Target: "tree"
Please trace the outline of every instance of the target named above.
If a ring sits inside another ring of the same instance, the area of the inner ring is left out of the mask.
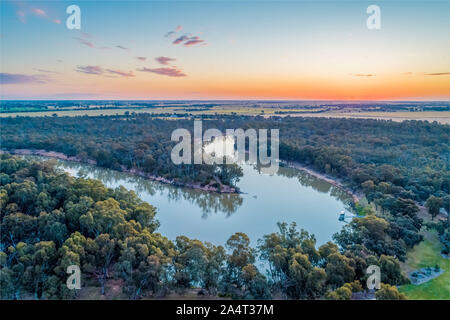
[[[442,205],[444,208],[447,214],[447,220],[450,221],[450,196],[448,195],[446,195],[443,199],[443,205]]]
[[[327,281],[332,287],[336,288],[342,285],[347,282],[352,282],[355,276],[355,271],[350,265],[350,259],[339,253],[333,253],[328,256],[326,265],[325,270],[327,274]]]
[[[146,230],[135,237],[128,237],[123,240],[119,240],[120,254],[116,268],[119,277],[125,280],[125,285],[123,289],[133,299],[139,298],[145,290],[149,290],[154,294],[165,289],[163,281],[167,275],[167,267],[173,255],[173,244],[159,234],[151,234]]]
[[[428,211],[432,217],[432,220],[439,214],[440,210],[440,209],[443,205],[443,199],[432,195],[426,201],[425,206],[427,207]]]
[[[375,294],[375,296],[377,300],[407,300],[406,295],[403,294],[398,291],[397,287],[387,284],[381,283],[381,287]]]
[[[364,232],[366,232],[368,235],[376,240],[380,240],[384,238],[385,232],[389,225],[387,221],[382,218],[373,215],[369,215],[369,216],[354,219],[354,220],[359,227],[363,228]]]
[[[232,294],[234,296],[240,296],[240,291],[244,285],[242,276],[243,268],[248,265],[252,265],[255,260],[254,250],[250,246],[250,240],[246,234],[239,232],[231,236],[226,243],[226,247],[231,253],[228,257],[226,271],[222,282],[225,292]]]
[[[95,254],[95,265],[97,269],[97,279],[99,280],[101,287],[101,294],[104,295],[105,293],[105,285],[106,281],[109,276],[109,268],[115,255],[115,251],[116,243],[114,239],[110,239],[110,234],[100,234],[95,240],[96,247]]]
[[[350,300],[352,295],[352,293],[351,289],[347,286],[342,286],[336,289],[337,290],[327,292],[327,293],[325,296],[326,299],[331,300]]]
[[[261,274],[255,266],[250,263],[242,268],[243,288],[243,292],[240,298],[247,299],[270,299],[271,297],[270,290],[265,276]]]
[[[397,214],[406,215],[412,218],[416,217],[416,215],[419,211],[419,209],[417,205],[413,200],[409,199],[398,198],[396,202],[393,209],[393,214]]]
[[[34,244],[34,251],[32,255],[32,262],[25,270],[24,275],[24,279],[25,285],[29,291],[34,293],[35,299],[40,299],[43,293],[45,280],[56,265],[57,257],[56,250],[54,242],[50,241],[42,241]]]
[[[201,241],[195,240],[191,240],[184,236],[178,236],[176,239],[176,244],[175,248],[177,252],[173,258],[174,264],[176,285],[177,289],[185,289],[196,284],[198,285],[204,277],[204,272],[206,271],[206,267],[208,263],[207,250]]]
[[[393,257],[385,255],[381,255],[379,261],[381,276],[381,281],[386,284],[396,285],[400,285],[405,283],[409,280],[402,275],[399,261]]]
[[[354,281],[350,283],[346,283],[342,286],[333,291],[328,291],[325,296],[326,299],[333,300],[350,300],[352,296],[352,293],[363,291],[363,289],[359,281],[357,280]]]
[[[315,298],[322,296],[325,290],[326,282],[326,272],[318,266],[323,264],[323,255],[328,255],[328,251],[338,252],[337,246],[330,243],[323,246],[317,251],[315,247],[316,242],[314,236],[310,235],[305,230],[298,231],[294,222],[289,226],[285,223],[278,223],[279,232],[265,235],[263,239],[258,246],[261,258],[269,262],[271,278],[274,283],[274,288],[281,291],[285,296],[296,299]]]
[[[226,245],[227,249],[231,251],[231,253],[228,258],[228,262],[229,268],[232,274],[234,279],[238,281],[243,267],[249,264],[251,264],[255,261],[254,250],[250,246],[250,240],[246,234],[239,232],[233,235],[227,240]]]
[[[208,249],[207,252],[208,262],[206,266],[206,269],[201,280],[201,282],[206,290],[213,295],[217,293],[218,288],[220,279],[224,272],[224,264],[227,258],[225,250],[222,246],[215,246],[209,243],[205,243],[205,247]]]
[[[321,259],[325,259],[326,260],[329,255],[334,253],[338,253],[339,251],[339,249],[337,245],[329,241],[320,247],[319,248],[319,253],[321,257]]]
[[[114,227],[121,223],[125,222],[125,218],[126,212],[120,208],[120,204],[112,198],[95,203],[94,208],[90,210],[85,214],[81,216],[79,220],[81,228],[88,236],[96,237],[103,233],[107,234],[112,232]]]

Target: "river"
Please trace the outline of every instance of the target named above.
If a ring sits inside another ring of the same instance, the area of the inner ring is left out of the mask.
[[[183,235],[218,245],[224,245],[227,239],[236,232],[244,232],[250,237],[252,246],[257,246],[257,240],[267,234],[277,231],[277,222],[296,222],[298,227],[302,228],[315,235],[318,246],[332,239],[332,235],[340,230],[345,222],[338,220],[339,212],[343,210],[349,214],[351,198],[341,189],[304,171],[291,168],[280,167],[277,174],[269,175],[261,173],[254,166],[247,164],[242,165],[244,175],[237,184],[243,194],[220,194],[187,188],[183,188],[148,180],[132,174],[98,167],[90,164],[69,161],[57,160],[57,166],[73,176],[98,179],[108,187],[115,188],[121,185],[136,192],[139,197],[157,208],[157,217],[161,225],[157,231],[173,240],[179,235]]]

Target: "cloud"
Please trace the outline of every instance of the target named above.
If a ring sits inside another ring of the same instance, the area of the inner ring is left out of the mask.
[[[170,31],[166,33],[165,36],[166,37],[170,37],[176,33],[174,31]]]
[[[17,18],[18,18],[20,22],[25,23],[27,22],[27,16],[29,15],[33,15],[39,17],[56,24],[61,24],[61,20],[55,17],[52,17],[47,14],[47,12],[40,8],[34,7],[31,6],[21,1],[16,1],[14,3],[18,10],[16,12]]]
[[[197,44],[205,42],[203,41],[205,40],[201,40],[198,36],[194,36],[196,37],[191,37],[189,40],[184,43],[184,46],[192,46]]]
[[[171,37],[177,33],[178,32],[182,30],[184,28],[180,25],[178,25],[175,29],[174,31],[170,31],[166,33],[165,37]]]
[[[139,56],[135,58],[138,60],[141,61],[146,61],[147,58],[145,57]]]
[[[172,43],[176,45],[179,44],[184,43],[184,46],[188,46],[187,47],[206,42],[197,36],[194,36],[188,33],[185,34],[180,36],[179,36],[172,41]],[[175,34],[183,30],[183,27],[179,24],[175,29],[174,31],[170,31],[164,36],[172,38],[172,36],[175,36]]]
[[[190,38],[186,35],[182,35],[184,36],[179,37],[172,42],[174,44],[178,44],[183,42],[189,39]]]
[[[127,50],[130,49],[121,45],[116,45],[115,47],[123,50]]]
[[[85,45],[91,48],[93,48],[96,46],[93,43],[87,40],[80,37],[75,37],[74,39],[78,40],[80,43]]]
[[[176,61],[176,59],[162,56],[158,57],[154,59],[159,63],[163,65],[168,65],[168,63],[172,61]]]
[[[85,66],[76,66],[78,67],[74,70],[81,73],[89,74],[100,75],[104,73],[104,71],[102,67],[98,66],[92,66],[89,65]]]
[[[434,76],[449,75],[450,75],[450,72],[437,72],[435,73],[425,73],[425,75]]]
[[[0,73],[0,82],[2,85],[11,84],[35,83],[46,83],[50,81],[50,78],[45,75],[32,75],[18,74],[4,73]]]
[[[183,45],[188,47],[191,46],[205,42],[204,40],[200,39],[201,38],[197,36],[193,36],[183,35],[174,40],[172,43],[176,45],[182,43],[183,43]]]
[[[97,75],[101,75],[110,74],[117,75],[123,77],[135,77],[135,74],[131,71],[129,71],[129,72],[116,69],[103,69],[103,68],[99,66],[94,66],[89,65],[85,66],[79,66],[74,70],[81,73]]]
[[[110,69],[106,69],[106,72],[113,74],[115,74],[124,77],[135,77],[134,73],[131,71],[128,72],[119,70]]]
[[[37,8],[32,8],[31,11],[36,15],[46,17],[47,15],[44,10]]]
[[[147,68],[143,67],[145,68],[137,69],[137,71],[148,72],[157,74],[161,75],[165,75],[171,77],[183,77],[188,76],[185,74],[180,70],[175,67],[154,68]]]
[[[35,68],[33,68],[33,70],[44,73],[46,73],[59,74],[59,72],[50,70]]]
[[[373,77],[377,75],[373,74],[349,74],[351,75],[359,77]]]

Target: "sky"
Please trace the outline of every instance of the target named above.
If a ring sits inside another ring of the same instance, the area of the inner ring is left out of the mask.
[[[0,0],[0,93],[2,99],[182,99],[202,100],[213,99],[361,100],[450,100],[450,1],[403,1],[399,0],[379,1],[294,1],[221,1],[217,0],[201,1],[94,1],[18,1]],[[72,4],[78,5],[81,13],[80,29],[67,29],[66,22],[69,16],[65,10]],[[370,14],[366,12],[368,5],[377,5],[380,9],[380,30],[368,29],[366,22]]]

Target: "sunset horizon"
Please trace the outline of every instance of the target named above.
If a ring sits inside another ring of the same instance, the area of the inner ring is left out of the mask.
[[[136,1],[132,7],[121,1],[80,1],[81,19],[80,29],[68,29],[66,8],[72,3],[63,1],[1,1],[1,25],[2,59],[0,79],[2,100],[67,100],[79,99],[122,100],[277,100],[407,101],[450,100],[450,46],[445,31],[450,28],[446,13],[449,9],[449,2],[413,2],[406,5],[402,1],[378,2],[381,9],[381,29],[372,31],[366,26],[368,2],[315,2],[301,1],[259,2],[241,1],[230,3],[219,2]]]

